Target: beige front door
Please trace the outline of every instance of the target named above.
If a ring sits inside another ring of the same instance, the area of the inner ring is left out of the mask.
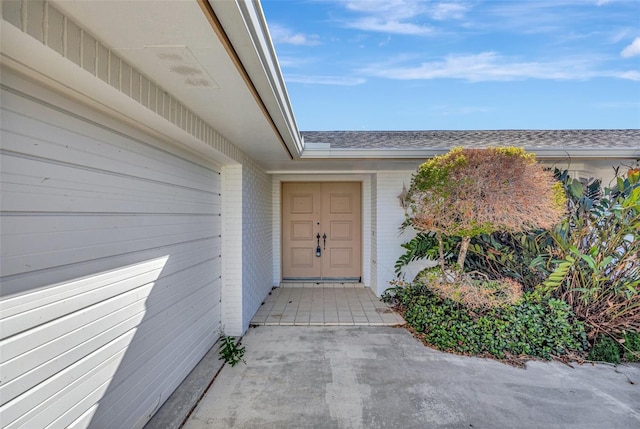
[[[310,279],[359,281],[361,274],[361,184],[357,182],[314,182],[310,183],[282,183],[282,202],[283,216],[282,225],[283,247],[282,262],[284,280]]]

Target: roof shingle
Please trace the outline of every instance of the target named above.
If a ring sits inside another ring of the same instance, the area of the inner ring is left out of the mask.
[[[625,129],[621,130],[489,130],[467,131],[305,131],[301,133],[306,143],[319,143],[330,144],[331,149],[448,149],[458,146],[470,148],[479,148],[507,146],[516,146],[528,148],[563,149],[602,149],[606,148],[629,149],[640,149],[640,129]]]

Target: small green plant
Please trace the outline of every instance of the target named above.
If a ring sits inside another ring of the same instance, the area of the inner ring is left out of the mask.
[[[618,365],[621,361],[619,346],[616,341],[607,335],[602,335],[589,352],[589,359],[594,361],[614,363]]]
[[[640,333],[633,331],[625,331],[619,340],[616,340],[609,335],[603,334],[599,336],[589,353],[589,359],[596,361],[606,362],[618,364],[623,360],[630,362],[640,362]]]
[[[229,364],[233,367],[240,362],[247,363],[244,359],[245,347],[240,345],[240,342],[236,343],[233,337],[225,335],[222,335],[220,339],[220,356],[219,360],[223,360]]]
[[[623,337],[624,341],[623,345],[625,350],[624,357],[629,362],[640,362],[640,332],[626,332]]]

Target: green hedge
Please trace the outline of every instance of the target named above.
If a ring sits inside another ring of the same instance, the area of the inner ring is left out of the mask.
[[[550,359],[552,355],[559,356],[572,351],[584,351],[587,346],[586,336],[583,325],[576,320],[568,304],[554,298],[540,298],[531,293],[526,293],[517,304],[483,311],[473,312],[453,301],[440,298],[422,284],[411,284],[390,289],[383,297],[386,301],[396,303],[403,309],[405,321],[419,333],[423,333],[425,342],[441,350],[469,354],[488,354],[500,358],[505,358],[507,354],[532,356]]]

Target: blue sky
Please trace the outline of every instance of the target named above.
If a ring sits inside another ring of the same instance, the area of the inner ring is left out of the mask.
[[[261,0],[299,127],[303,130],[453,130],[476,129],[583,129],[640,128],[640,1],[606,0],[513,0],[509,1],[347,0]]]

